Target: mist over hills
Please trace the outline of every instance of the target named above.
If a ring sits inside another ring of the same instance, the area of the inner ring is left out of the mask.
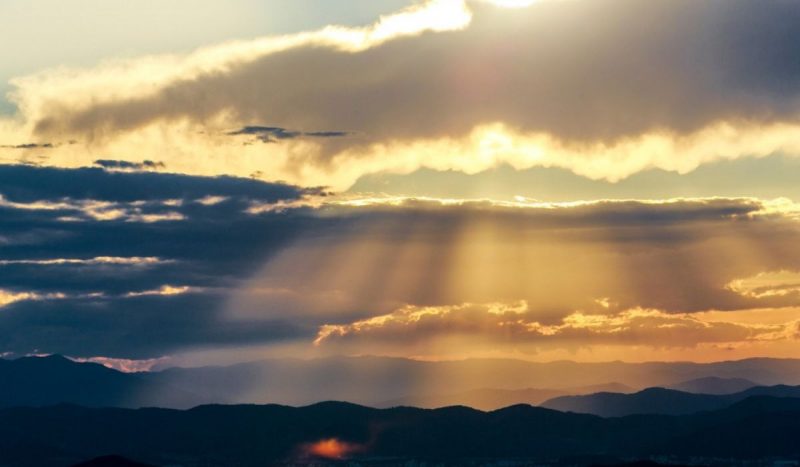
[[[604,384],[572,388],[552,389],[529,388],[521,389],[506,389],[484,388],[452,394],[424,395],[411,396],[387,401],[377,405],[377,407],[385,407],[408,406],[424,408],[437,408],[458,405],[463,405],[481,410],[490,411],[518,404],[539,405],[546,401],[560,396],[569,395],[591,394],[599,392],[630,393],[635,392],[634,388],[617,383]]]
[[[684,415],[704,411],[716,410],[726,407],[753,396],[766,396],[788,398],[800,398],[800,386],[775,385],[766,387],[758,386],[737,393],[723,395],[697,394],[662,388],[649,388],[633,394],[625,394],[604,392],[586,395],[561,396],[544,402],[540,406],[560,411],[590,414],[606,417],[619,417],[638,414]]]
[[[93,407],[147,407],[188,408],[207,403],[277,403],[289,405],[305,405],[324,400],[344,400],[369,406],[414,405],[429,406],[475,403],[483,408],[491,409],[518,403],[531,403],[566,394],[583,394],[598,391],[629,392],[653,386],[667,387],[684,384],[700,387],[693,379],[710,377],[745,379],[767,385],[800,385],[800,360],[757,359],[704,364],[692,363],[582,363],[568,362],[536,363],[514,360],[473,360],[434,362],[378,357],[339,357],[311,360],[277,359],[220,367],[178,368],[146,373],[124,373],[91,363],[78,363],[59,356],[0,360],[0,407],[50,405],[64,402]],[[721,386],[724,380],[718,379],[715,384]],[[496,386],[487,389],[487,381]]]
[[[162,382],[142,377],[140,374],[132,374],[120,372],[95,363],[78,363],[61,356],[55,355],[46,357],[29,357],[12,360],[0,359],[0,407],[31,406],[44,406],[62,403],[69,403],[91,407],[131,407],[154,406],[184,408],[189,408],[209,401],[189,391],[171,386]]]
[[[721,395],[737,393],[759,385],[761,384],[742,378],[724,378],[709,376],[710,377],[699,378],[668,386],[667,388],[685,392],[701,394],[712,394]],[[608,392],[621,392],[619,391],[605,391]]]
[[[193,466],[342,465],[343,458],[369,465],[393,465],[410,460],[424,460],[449,465],[481,465],[502,460],[507,465],[529,465],[536,462],[548,462],[554,465],[590,465],[594,459],[653,459],[668,455],[672,459],[694,459],[695,463],[716,459],[716,465],[730,465],[732,459],[800,459],[800,446],[796,438],[800,425],[800,400],[757,396],[718,411],[676,417],[653,415],[613,418],[566,413],[521,404],[489,413],[460,406],[433,410],[410,408],[376,409],[345,403],[329,402],[298,408],[275,405],[204,406],[186,411],[163,409],[91,409],[65,405],[47,408],[0,409],[0,464],[12,467],[44,467],[69,465],[112,453],[144,464]],[[318,449],[321,444],[331,449]]]
[[[381,357],[332,357],[311,360],[289,359],[273,359],[222,367],[174,368],[142,375],[146,378],[193,392],[202,391],[201,396],[212,401],[227,403],[278,403],[290,405],[305,405],[324,400],[345,400],[369,406],[380,406],[409,397],[458,394],[487,388],[487,382],[491,382],[492,389],[507,390],[542,389],[568,392],[572,388],[615,383],[638,389],[659,386],[664,387],[710,376],[748,379],[764,385],[800,385],[800,360],[760,359],[712,363],[625,363],[621,362],[599,363],[554,362],[539,363],[516,360],[487,360],[481,359],[437,362]]]

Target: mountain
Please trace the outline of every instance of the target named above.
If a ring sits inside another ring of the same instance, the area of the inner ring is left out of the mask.
[[[78,363],[61,356],[55,355],[46,357],[27,357],[14,360],[0,360],[0,407],[29,406],[44,406],[62,403],[71,403],[91,407],[124,407],[165,406],[185,408],[209,402],[188,391],[143,378],[139,375],[123,373],[94,363]]]
[[[573,388],[555,389],[540,389],[536,388],[514,389],[507,389],[485,388],[451,394],[410,396],[391,400],[380,403],[377,407],[387,407],[407,406],[425,408],[435,408],[459,405],[466,406],[481,410],[490,411],[518,404],[538,405],[550,399],[561,396],[587,394],[599,392],[618,392],[627,393],[634,392],[634,389],[618,383],[605,384]]]
[[[544,402],[541,406],[555,410],[596,415],[604,417],[618,417],[636,414],[649,414],[680,415],[722,409],[752,396],[760,395],[765,396],[800,398],[800,386],[777,385],[768,387],[754,387],[734,394],[720,395],[690,393],[662,388],[650,388],[631,394],[606,393],[572,396],[562,396]]]
[[[769,385],[783,384],[800,385],[800,359],[756,359],[711,363],[667,362],[639,363],[610,362],[606,363],[581,363],[565,361],[543,363],[504,359],[474,359],[455,361],[420,361],[398,358],[364,356],[360,357],[334,357],[315,359],[273,359],[222,367],[174,368],[145,376],[200,395],[207,399],[227,403],[279,403],[289,405],[306,405],[324,399],[345,400],[369,406],[385,406],[389,403],[420,402],[427,407],[449,402],[448,397],[485,389],[489,382],[508,390],[523,390],[527,388],[542,388],[570,393],[570,388],[603,384],[611,381],[633,388],[664,387],[712,375],[722,378],[743,378]],[[446,400],[424,400],[432,397]]]
[[[668,386],[667,388],[685,392],[700,394],[712,394],[719,395],[732,394],[746,390],[753,387],[760,386],[759,384],[747,379],[741,378],[724,378],[709,376],[710,377],[698,378]],[[617,391],[607,391],[610,392],[619,392]]]
[[[47,408],[0,409],[0,465],[11,467],[43,467],[73,465],[85,460],[113,454],[142,464],[195,466],[344,465],[347,458],[355,465],[401,465],[413,461],[442,465],[564,465],[619,464],[624,461],[669,458],[672,463],[691,460],[693,465],[706,464],[705,458],[791,460],[800,457],[800,445],[795,438],[800,429],[800,399],[756,396],[722,410],[682,416],[649,415],[606,419],[590,415],[564,413],[522,404],[491,412],[483,412],[459,406],[433,410],[410,408],[374,409],[346,403],[328,402],[300,408],[275,405],[204,406],[185,411],[165,409],[92,409],[65,405]]]
[[[120,456],[104,456],[74,465],[73,467],[155,467],[150,464],[145,464],[130,460]]]
[[[0,360],[0,381],[10,383],[0,385],[0,407],[27,405],[38,406],[63,402],[91,406],[187,408],[202,404],[277,403],[296,406],[309,404],[322,400],[345,400],[369,406],[416,405],[431,407],[442,405],[467,404],[488,409],[515,403],[539,401],[545,394],[527,388],[543,388],[565,394],[576,394],[575,389],[615,381],[623,387],[586,389],[619,392],[629,387],[667,386],[711,375],[721,378],[744,378],[769,384],[800,384],[800,360],[756,359],[706,364],[677,362],[673,363],[587,363],[565,362],[538,363],[517,360],[485,359],[434,362],[382,357],[335,357],[315,359],[272,359],[228,366],[168,369],[163,371],[129,374],[120,372],[92,363],[77,363],[63,357],[54,356],[43,358],[30,357],[13,360]],[[488,382],[504,388],[493,394],[493,390],[485,391]]]
[[[436,408],[452,406],[465,406],[481,410],[493,410],[517,404],[538,405],[547,400],[560,396],[569,394],[568,392],[554,389],[540,389],[530,388],[514,390],[504,389],[485,388],[451,394],[409,396],[379,403],[376,407],[404,407]]]

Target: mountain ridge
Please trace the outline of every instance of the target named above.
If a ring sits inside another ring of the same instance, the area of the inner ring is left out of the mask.
[[[800,398],[800,386],[776,385],[774,386],[756,386],[737,393],[720,395],[691,393],[660,387],[648,388],[632,394],[625,394],[604,392],[587,395],[561,396],[544,402],[541,406],[565,412],[591,414],[603,417],[620,417],[638,414],[682,415],[725,408],[735,404],[752,396],[765,396],[791,398]]]
[[[0,409],[0,464],[12,467],[50,467],[69,465],[111,454],[151,465],[217,466],[296,465],[341,465],[347,459],[364,464],[420,460],[452,465],[484,464],[494,460],[510,465],[549,464],[590,465],[593,459],[656,459],[668,454],[674,459],[693,459],[695,464],[707,458],[750,459],[797,459],[800,455],[796,434],[800,428],[800,399],[753,396],[722,410],[681,416],[643,415],[607,419],[591,415],[565,413],[528,405],[515,405],[487,413],[462,406],[437,409],[408,408],[376,409],[348,403],[324,402],[299,408],[279,405],[208,405],[186,410],[164,409],[101,409],[66,405],[44,408]],[[321,441],[342,448],[341,455],[326,458],[316,454],[313,446]],[[747,437],[755,442],[741,443]]]
[[[62,401],[91,406],[142,407],[149,406],[184,408],[211,403],[276,403],[298,406],[328,399],[347,400],[370,406],[405,405],[440,406],[459,404],[491,409],[520,402],[536,403],[553,397],[536,396],[535,391],[558,391],[568,394],[584,393],[586,386],[609,383],[638,389],[651,386],[642,383],[654,381],[665,387],[689,381],[694,377],[749,377],[750,381],[773,383],[800,384],[800,360],[748,360],[708,364],[661,363],[645,364],[617,363],[537,363],[515,360],[467,360],[447,362],[428,362],[396,358],[374,357],[332,357],[321,359],[272,359],[226,366],[174,368],[151,372],[123,373],[95,363],[80,363],[60,356],[0,360],[0,380],[10,382],[0,387],[0,407],[24,405],[51,405]],[[465,397],[482,391],[490,393],[483,399]],[[488,380],[503,388],[485,388]],[[440,400],[424,400],[433,397]]]

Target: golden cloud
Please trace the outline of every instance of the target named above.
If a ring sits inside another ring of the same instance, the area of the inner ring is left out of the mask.
[[[98,152],[126,162],[143,154],[158,154],[170,170],[195,174],[263,175],[307,186],[329,186],[343,191],[363,175],[379,172],[408,173],[420,168],[477,173],[506,163],[514,168],[559,167],[593,179],[618,180],[653,167],[682,174],[716,161],[776,154],[800,155],[798,91],[793,84],[791,39],[777,38],[774,31],[796,30],[782,27],[798,5],[782,2],[703,3],[685,0],[566,2],[427,0],[361,28],[327,27],[318,31],[223,44],[184,55],[158,56],[104,63],[92,69],[52,70],[15,80],[13,98],[20,111],[15,119],[0,122],[0,139],[13,146],[32,141],[54,143],[37,147],[0,149],[0,156],[8,160],[72,167],[90,165]],[[283,138],[266,145],[246,132],[234,130],[250,125],[277,125]],[[774,63],[750,51],[774,49]],[[748,20],[756,9],[766,19],[754,25]],[[761,42],[750,47],[737,46],[754,36]],[[663,24],[655,35],[645,24]],[[512,11],[496,6],[528,6]],[[755,26],[760,34],[744,34]]]
[[[748,278],[733,280],[725,287],[734,292],[744,296],[759,299],[775,297],[783,297],[800,293],[800,272],[783,270],[781,271],[767,272],[763,272]]]
[[[441,343],[458,341],[460,346],[451,350],[456,353],[467,347],[473,350],[504,349],[507,353],[542,348],[577,348],[601,345],[643,346],[662,349],[695,347],[706,344],[727,345],[740,345],[745,343],[797,339],[800,320],[766,324],[736,322],[737,312],[727,312],[725,319],[716,319],[704,313],[667,313],[660,310],[635,308],[607,314],[590,313],[577,311],[567,315],[557,323],[549,324],[536,321],[536,310],[530,309],[525,302],[509,303],[467,304],[431,307],[405,306],[388,314],[339,325],[325,325],[320,328],[315,341],[316,346],[368,347],[390,353],[402,348],[412,347],[417,355],[439,356],[447,346]]]

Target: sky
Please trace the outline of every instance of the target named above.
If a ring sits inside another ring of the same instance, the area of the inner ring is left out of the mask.
[[[0,3],[0,43],[13,44],[0,65],[0,281],[0,356],[58,353],[124,367],[242,361],[275,356],[383,355],[432,360],[495,357],[535,360],[712,361],[756,357],[792,357],[800,352],[800,209],[800,120],[799,3],[785,0],[237,0],[231,1],[9,0]]]

